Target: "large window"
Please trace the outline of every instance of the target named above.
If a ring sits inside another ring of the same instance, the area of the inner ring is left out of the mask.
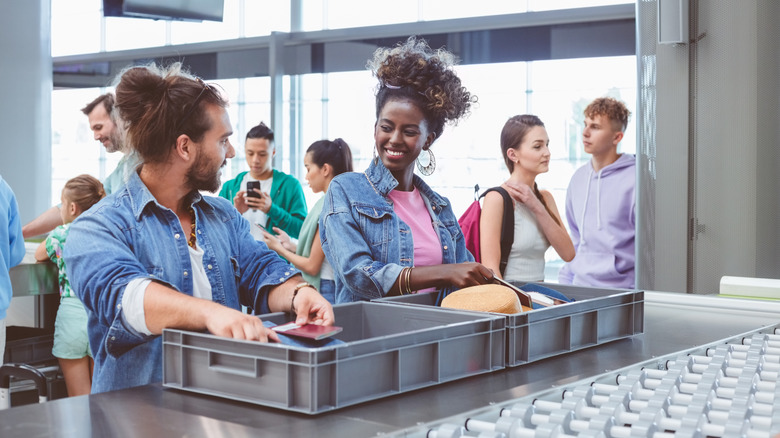
[[[499,150],[499,134],[505,121],[512,115],[530,113],[538,115],[547,125],[553,161],[548,172],[537,179],[539,186],[553,192],[559,212],[564,215],[566,187],[575,169],[589,161],[582,148],[583,109],[593,98],[610,95],[624,101],[635,113],[636,67],[635,56],[607,57],[465,65],[456,67],[464,85],[480,99],[470,116],[456,126],[448,126],[432,148],[437,160],[436,172],[425,180],[451,201],[456,215],[460,215],[474,198],[475,183],[483,189],[502,183],[509,176]],[[487,5],[457,0],[402,0],[380,14],[367,6],[370,2],[346,0],[307,0],[299,18],[291,19],[291,0],[268,3],[248,0],[225,0],[225,21],[221,23],[166,22],[125,18],[101,18],[101,0],[77,2],[52,2],[52,54],[61,55],[266,35],[275,30],[288,31],[293,20],[305,31],[577,7],[624,3],[616,0],[530,0]],[[279,116],[285,129],[276,133],[277,157],[275,167],[300,178],[310,206],[317,200],[304,181],[303,157],[307,146],[318,139],[342,137],[352,148],[356,171],[364,170],[373,156],[374,92],[376,81],[367,70],[287,76],[282,79],[282,110]],[[106,154],[101,145],[93,140],[85,116],[78,110],[105,89],[54,90],[53,94],[52,202],[58,202],[61,187],[67,179],[82,172],[105,178],[120,158],[119,154]],[[242,145],[247,131],[261,121],[271,124],[271,80],[268,76],[218,80],[230,101],[229,113],[235,133],[231,140],[237,152],[222,174],[224,181],[247,169]],[[553,249],[547,253],[547,279],[555,281],[561,262]],[[621,146],[621,152],[634,153],[636,148],[633,116]]]
[[[535,11],[544,11],[606,5],[625,4],[626,0],[539,0],[507,1],[439,0],[397,0],[392,3],[392,7],[383,7],[379,10],[376,3],[363,0],[305,0],[305,7],[303,11],[303,30],[308,31],[327,29],[333,29],[448,19],[508,14]]]
[[[288,32],[290,28],[290,0],[275,0],[271,2],[264,2],[253,0],[224,0],[223,22],[207,21],[200,22],[184,21],[171,21],[117,17],[102,17],[102,0],[82,0],[76,1],[56,0],[52,2],[51,34],[52,56],[58,56],[113,51],[231,39],[268,35],[273,31]]]

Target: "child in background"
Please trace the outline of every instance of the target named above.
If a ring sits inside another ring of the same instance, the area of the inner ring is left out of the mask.
[[[63,225],[56,227],[36,250],[35,257],[38,261],[52,260],[57,265],[59,272],[58,279],[61,299],[55,322],[53,354],[58,360],[64,376],[69,397],[91,393],[92,368],[93,364],[87,334],[87,315],[85,307],[70,286],[62,253],[72,221],[106,195],[102,183],[94,177],[87,175],[80,175],[68,181],[62,191],[61,198],[61,212]]]
[[[273,228],[277,236],[264,232],[265,241],[268,246],[290,262],[301,271],[305,280],[312,285],[330,302],[335,304],[335,286],[333,269],[326,258],[322,249],[318,227],[318,223],[324,200],[324,196],[312,207],[302,225],[297,247],[292,242],[288,235],[278,227]],[[337,137],[335,141],[324,140],[316,141],[307,150],[304,161],[307,172],[305,177],[314,193],[326,192],[332,179],[339,174],[353,171],[351,150],[345,141]]]

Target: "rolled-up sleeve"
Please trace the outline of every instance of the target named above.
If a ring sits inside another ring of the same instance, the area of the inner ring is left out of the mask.
[[[96,210],[81,215],[71,226],[64,254],[69,280],[72,287],[98,324],[109,329],[104,339],[107,352],[113,356],[117,356],[137,345],[148,341],[152,336],[142,334],[131,328],[122,320],[122,299],[126,286],[134,279],[144,279],[150,276],[131,251],[132,244],[117,224],[101,214],[102,210],[111,206],[106,204]]]

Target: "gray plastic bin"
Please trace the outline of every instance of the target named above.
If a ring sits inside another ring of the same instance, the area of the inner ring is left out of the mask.
[[[526,312],[508,315],[495,313],[507,318],[507,346],[506,366],[510,367],[593,346],[643,333],[644,329],[644,292],[633,290],[606,289],[547,283],[535,283],[554,289],[575,300],[574,302]],[[378,299],[373,302],[388,302],[427,306],[435,306],[436,294],[415,294]],[[521,288],[524,283],[514,283]]]
[[[54,328],[42,328],[18,326],[8,326],[6,329],[6,345],[3,359],[3,363],[21,363],[34,364],[49,361],[56,361],[56,359],[52,354],[53,341],[54,337]]]
[[[318,348],[305,348],[272,343],[261,343],[224,338],[204,333],[165,329],[163,333],[163,386],[201,393],[309,414],[315,414],[362,402],[504,368],[506,319],[492,314],[372,302],[360,302],[334,306],[336,323],[345,330],[336,335],[344,344]],[[260,316],[264,320],[280,324],[290,321],[287,313],[274,313]]]

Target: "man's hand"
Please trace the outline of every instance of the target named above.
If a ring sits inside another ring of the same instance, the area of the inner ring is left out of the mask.
[[[295,322],[299,325],[310,324],[330,326],[334,324],[335,320],[332,305],[313,288],[307,286],[299,289],[298,293],[292,301],[297,316]]]
[[[262,211],[267,214],[270,210],[272,205],[272,201],[270,195],[264,192],[260,192],[261,198],[254,198],[258,206],[256,208]]]
[[[233,199],[233,204],[240,214],[244,213],[250,208],[246,201],[246,191],[239,191]]]
[[[206,328],[214,335],[236,339],[257,341],[264,342],[272,341],[279,342],[279,339],[275,332],[263,326],[262,321],[257,316],[249,315],[233,309],[214,303],[215,305],[209,309],[208,315],[206,321]]]
[[[246,212],[250,208],[256,210],[260,210],[267,214],[270,210],[272,202],[269,194],[261,191],[258,189],[253,189],[254,193],[258,194],[260,197],[250,196],[249,197],[246,191],[239,191],[232,200],[237,210],[242,214]]]

